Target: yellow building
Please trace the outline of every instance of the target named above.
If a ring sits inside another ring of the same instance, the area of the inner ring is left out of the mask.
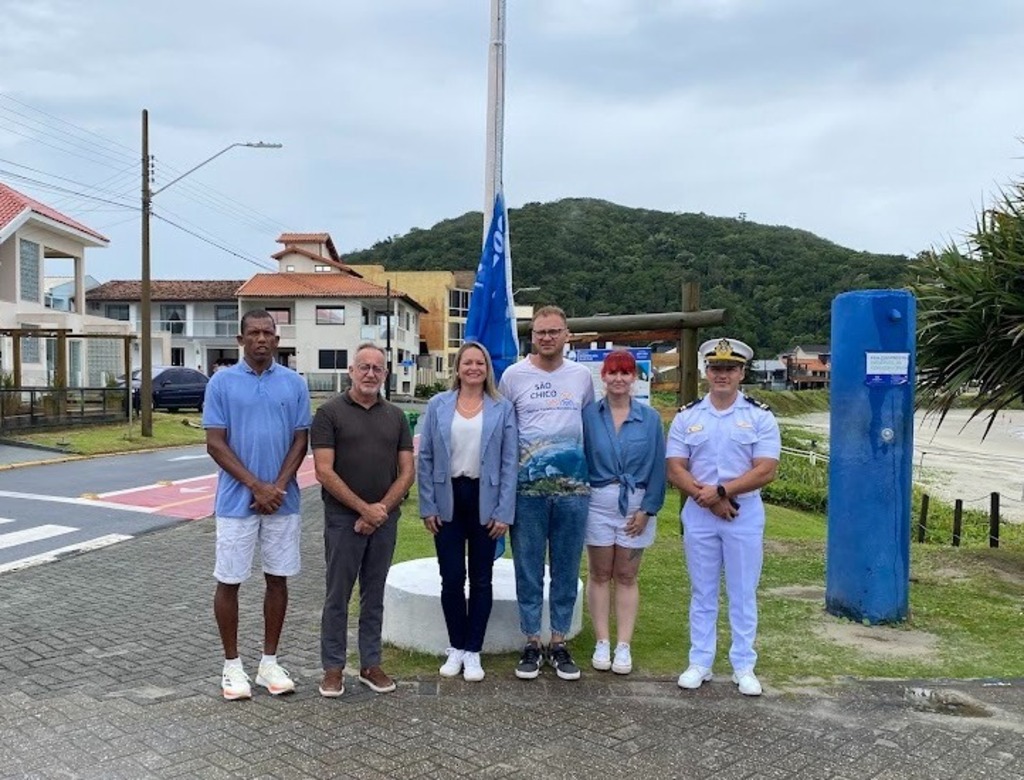
[[[392,287],[399,289],[426,307],[427,312],[420,316],[420,345],[418,361],[418,383],[430,383],[434,381],[445,381],[450,378],[450,370],[456,353],[463,341],[470,298],[476,271],[389,271],[380,265],[349,265],[367,281],[383,286],[389,281]]]

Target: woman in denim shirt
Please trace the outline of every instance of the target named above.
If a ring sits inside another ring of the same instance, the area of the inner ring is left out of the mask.
[[[656,531],[656,516],[665,498],[665,440],[660,417],[654,409],[633,399],[631,393],[637,374],[635,359],[627,350],[616,350],[605,357],[601,373],[605,386],[605,398],[584,408],[583,415],[585,450],[592,490],[586,532],[589,567],[587,597],[597,644],[591,661],[595,669],[627,674],[633,669],[630,646],[639,604],[637,576],[643,550],[653,543]],[[610,642],[611,582],[615,583],[615,605],[617,640],[613,659]]]

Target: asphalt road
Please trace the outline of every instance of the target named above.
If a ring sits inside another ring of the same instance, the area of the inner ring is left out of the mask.
[[[166,508],[189,503],[196,507],[206,507],[214,488],[215,466],[202,445],[157,451],[23,466],[0,471],[0,573],[52,560],[69,553],[105,546],[189,519],[188,514]],[[179,500],[167,493],[176,491],[183,496]],[[35,452],[33,457],[46,458],[48,453]]]

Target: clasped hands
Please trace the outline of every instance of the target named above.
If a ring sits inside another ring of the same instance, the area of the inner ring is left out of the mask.
[[[266,515],[276,513],[283,503],[287,491],[273,483],[265,482],[256,482],[251,489],[253,500],[249,507],[257,513]]]
[[[372,504],[368,504],[365,511],[356,521],[354,527],[355,532],[364,535],[370,535],[386,522],[389,514],[386,505],[381,502]]]
[[[718,517],[724,520],[730,521],[738,515],[738,509],[728,497],[719,497],[716,485],[702,483],[695,480],[694,485],[697,491],[691,496],[698,505],[709,510]]]
[[[493,519],[486,525],[489,538],[496,540],[504,536],[508,528],[507,524],[497,520]],[[427,531],[435,536],[440,530],[442,524],[440,518],[436,515],[431,515],[423,518],[424,525]]]

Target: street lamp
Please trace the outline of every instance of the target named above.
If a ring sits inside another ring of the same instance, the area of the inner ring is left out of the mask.
[[[541,290],[541,286],[529,286],[527,287],[518,288],[513,291],[513,298],[520,293],[531,292],[535,292]]]
[[[263,148],[282,148],[281,143],[249,142],[235,142],[194,166],[158,189],[152,190],[150,184],[149,165],[148,109],[142,111],[142,181],[141,286],[140,305],[141,335],[140,419],[142,437],[152,437],[152,336],[151,309],[150,248],[150,221],[153,197],[228,151],[236,147]],[[126,388],[131,398],[130,377],[126,381]]]

